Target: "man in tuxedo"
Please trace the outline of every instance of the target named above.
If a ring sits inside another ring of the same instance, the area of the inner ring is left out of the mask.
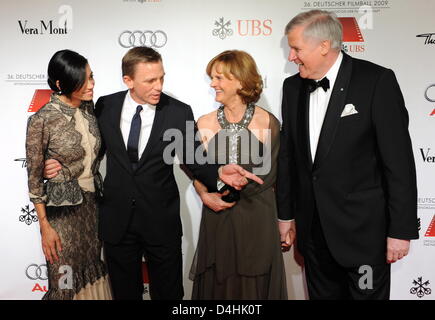
[[[418,239],[416,173],[410,137],[408,130],[408,115],[401,92],[393,71],[370,62],[353,58],[341,51],[342,27],[335,14],[326,11],[312,10],[298,15],[289,22],[285,30],[290,48],[289,60],[298,65],[299,73],[286,79],[283,86],[281,147],[280,151],[277,188],[281,239],[284,245],[291,245],[296,232],[297,246],[303,256],[308,289],[310,299],[388,299],[390,286],[390,264],[407,255],[411,239]]]
[[[141,300],[143,292],[142,267],[142,256],[146,258],[150,283],[150,294],[152,299],[181,299],[184,295],[182,281],[182,267],[180,203],[179,193],[173,173],[173,158],[176,154],[194,177],[204,183],[211,190],[216,191],[217,185],[228,184],[239,190],[247,183],[247,177],[261,183],[260,179],[236,165],[229,165],[221,167],[211,164],[200,165],[194,160],[192,164],[185,160],[188,152],[195,152],[201,146],[199,141],[188,141],[187,122],[194,122],[192,110],[189,106],[163,93],[164,70],[160,54],[150,47],[137,47],[128,51],[122,61],[123,80],[129,90],[100,97],[94,107],[103,141],[102,154],[106,153],[107,161],[102,200],[99,206],[99,234],[104,243],[104,250],[114,297],[116,299]],[[181,132],[182,142],[166,141],[164,135],[167,130]],[[57,162],[46,162],[46,176],[51,178],[60,167]],[[166,152],[174,142],[177,147],[175,152]],[[196,135],[196,126],[191,125],[195,130],[190,136]],[[189,145],[195,148],[188,150]]]

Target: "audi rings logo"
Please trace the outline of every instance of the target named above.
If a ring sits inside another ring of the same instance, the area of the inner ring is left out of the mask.
[[[118,41],[121,46],[125,48],[130,48],[142,46],[145,46],[153,48],[161,48],[166,45],[167,41],[167,37],[166,33],[160,30],[154,31],[147,30],[145,31],[135,30],[137,31],[125,31],[120,34]]]
[[[425,94],[425,98],[430,102],[435,102],[435,93],[434,95],[435,91],[435,84],[432,84],[426,89]],[[429,92],[431,88],[434,88],[432,91],[434,91],[431,98],[430,96],[429,98]]]
[[[33,280],[47,280],[48,278],[47,272],[47,268],[46,264],[39,265],[35,264],[32,264],[28,266],[25,272],[26,275],[28,279]]]

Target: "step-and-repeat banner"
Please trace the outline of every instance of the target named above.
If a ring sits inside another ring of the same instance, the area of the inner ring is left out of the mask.
[[[121,77],[121,58],[130,47],[144,45],[154,47],[162,54],[166,74],[164,91],[192,106],[196,118],[215,109],[214,92],[210,87],[205,68],[210,58],[227,49],[240,49],[249,52],[257,62],[265,84],[264,94],[258,104],[281,118],[280,108],[282,83],[285,78],[297,72],[295,65],[287,61],[289,50],[283,31],[289,20],[301,11],[317,8],[335,11],[344,25],[343,50],[355,57],[369,60],[394,70],[402,89],[410,116],[410,126],[418,177],[418,214],[421,222],[420,239],[412,242],[409,256],[393,265],[391,299],[434,299],[435,265],[435,148],[433,140],[435,129],[435,24],[433,18],[435,4],[434,0],[324,1],[278,0],[263,1],[257,0],[111,0],[73,1],[55,0],[38,1],[26,0],[18,1],[6,0],[0,3],[0,23],[2,35],[2,46],[0,64],[0,91],[1,103],[0,134],[2,143],[0,164],[2,205],[0,211],[0,275],[0,299],[40,299],[47,289],[45,260],[41,248],[38,220],[27,193],[27,177],[24,145],[27,118],[48,100],[46,69],[50,58],[57,50],[68,48],[78,52],[88,58],[96,79],[95,100],[100,96],[125,89]],[[181,195],[182,206],[185,299],[190,298],[192,283],[187,277],[196,246],[201,212],[201,203],[189,180],[179,168],[174,168]],[[293,251],[284,255],[286,266],[289,297],[293,299],[307,299],[301,258]]]

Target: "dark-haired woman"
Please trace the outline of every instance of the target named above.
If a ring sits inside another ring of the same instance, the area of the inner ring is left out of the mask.
[[[34,203],[39,219],[43,251],[47,261],[49,291],[43,296],[44,300],[99,300],[111,298],[105,264],[101,260],[101,244],[97,235],[97,215],[96,196],[99,192],[99,154],[101,140],[96,120],[93,111],[93,90],[95,82],[89,65],[86,59],[77,53],[69,50],[62,50],[54,54],[48,65],[48,84],[54,92],[49,102],[29,118],[26,139],[26,151],[30,200]],[[44,182],[44,163],[45,159],[55,159],[63,166],[56,176]]]
[[[210,157],[219,164],[236,163],[257,175],[264,181],[262,185],[250,182],[246,186],[239,194],[234,190],[221,193],[209,193],[206,187],[195,179],[194,185],[204,204],[197,248],[190,276],[194,279],[192,299],[233,299],[238,300],[263,299],[287,299],[286,281],[277,220],[276,202],[273,187],[276,179],[277,159],[279,147],[279,121],[270,113],[256,105],[262,91],[262,78],[258,73],[255,61],[248,53],[236,50],[223,52],[211,60],[207,67],[207,73],[211,79],[211,86],[216,92],[215,100],[222,104],[218,110],[203,116],[198,120],[198,128]]]

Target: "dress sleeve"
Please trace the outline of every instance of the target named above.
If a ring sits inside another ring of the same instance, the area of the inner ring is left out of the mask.
[[[27,126],[26,141],[26,157],[27,161],[28,183],[30,201],[34,203],[45,203],[47,198],[44,185],[43,171],[44,169],[44,153],[47,148],[49,135],[43,118],[37,114],[35,114],[29,118]]]

